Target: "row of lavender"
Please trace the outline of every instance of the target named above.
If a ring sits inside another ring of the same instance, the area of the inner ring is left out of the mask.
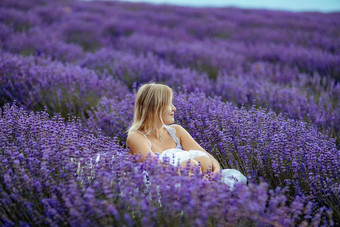
[[[108,44],[114,39],[137,33],[147,34],[153,36],[168,37],[173,40],[183,40],[188,42],[213,38],[253,44],[258,43],[266,44],[270,43],[306,47],[313,47],[319,50],[335,54],[339,54],[339,40],[337,39],[340,34],[338,29],[339,13],[325,15],[317,13],[307,13],[303,14],[273,11],[263,11],[232,9],[208,9],[162,6],[113,2],[87,2],[57,1],[65,4],[52,3],[48,0],[32,0],[28,3],[4,0],[1,6],[8,9],[2,11],[2,19],[5,24],[10,22],[14,31],[27,31],[32,27],[53,26],[57,24],[63,26],[55,32],[65,36],[61,38],[68,38],[72,41],[76,41],[79,45],[88,44],[92,47]],[[89,35],[89,37],[74,36],[77,32]],[[99,31],[94,35],[92,31]],[[81,43],[77,38],[82,39]]]
[[[206,99],[203,93],[177,94],[176,104],[184,109],[178,113],[178,118],[203,145],[209,147],[214,155],[220,159],[222,166],[238,168],[249,176],[249,185],[237,185],[232,192],[222,183],[204,181],[197,168],[195,177],[187,178],[188,169],[183,170],[180,177],[177,173],[177,168],[160,166],[155,162],[137,163],[117,141],[99,133],[95,136],[78,121],[70,119],[66,124],[63,118],[56,116],[51,119],[48,113],[44,112],[37,113],[29,112],[16,106],[4,105],[0,115],[0,143],[1,147],[0,186],[0,223],[5,226],[23,225],[53,225],[92,226],[96,225],[153,226],[163,225],[200,226],[252,225],[257,226],[307,226],[332,225],[336,223],[339,216],[339,207],[333,204],[339,202],[339,171],[338,164],[340,156],[332,142],[312,128],[307,128],[302,122],[288,121],[255,109],[251,111],[241,110],[216,99]],[[116,118],[131,117],[131,100],[135,97],[129,93],[125,101],[103,100],[100,106],[110,112],[98,112],[91,117],[91,123],[107,125],[107,120],[111,121],[111,129],[121,131],[125,123]],[[321,170],[319,160],[332,161],[331,165]],[[292,133],[298,137],[292,142],[286,137]],[[289,185],[283,191],[276,185]],[[199,117],[197,121],[191,122],[192,116]],[[202,137],[201,130],[209,132]],[[251,125],[247,120],[252,120],[256,126]],[[128,108],[124,110],[120,108],[122,104]],[[202,111],[198,110],[204,101]],[[268,182],[263,184],[261,177]],[[242,127],[251,128],[251,132]],[[212,139],[216,144],[210,144]],[[267,122],[272,123],[269,128]]]
[[[59,59],[71,61],[81,57],[82,51],[95,50],[102,47],[121,45],[125,46],[135,42],[131,48],[140,51],[156,51],[164,44],[163,57],[175,57],[168,51],[189,51],[188,56],[175,60],[177,65],[183,66],[204,64],[208,67],[219,70],[229,70],[251,61],[263,60],[291,66],[297,66],[302,71],[310,73],[316,71],[323,75],[329,74],[338,79],[340,70],[339,65],[339,15],[301,14],[224,9],[212,10],[153,6],[149,5],[134,5],[119,3],[85,3],[77,2],[69,5],[49,4],[28,9],[19,9],[16,2],[4,1],[3,5],[9,8],[2,8],[1,15],[2,38],[4,48],[15,52],[47,54]],[[222,29],[230,35],[221,38],[214,36],[214,29]],[[151,46],[148,44],[156,40],[144,40],[149,36],[161,39]],[[53,48],[52,44],[61,45],[61,53],[53,53],[59,48]],[[199,35],[190,31],[194,29],[202,29]],[[72,53],[66,54],[66,48]],[[194,26],[193,21],[199,26]],[[270,16],[272,20],[266,20]]]
[[[277,116],[273,113],[253,108],[249,110],[239,109],[229,102],[225,103],[217,98],[207,100],[204,93],[195,92],[190,94],[186,92],[174,95],[174,103],[178,109],[176,113],[176,121],[187,129],[201,145],[211,152],[219,161],[223,168],[236,168],[246,175],[251,183],[259,183],[262,178],[268,183],[270,190],[279,187],[287,187],[286,195],[289,203],[296,199],[303,198],[314,202],[310,209],[319,210],[324,206],[333,209],[333,221],[337,221],[340,216],[339,205],[339,172],[340,154],[335,145],[335,141],[320,133],[314,127],[308,127],[304,122],[292,120],[285,120],[284,116]],[[60,113],[70,118],[69,113],[85,116],[81,130],[90,129],[92,133],[101,137],[103,133],[117,139],[117,147],[126,140],[126,129],[132,121],[134,96],[123,83],[113,80],[111,76],[104,74],[98,75],[93,71],[69,64],[64,64],[35,57],[21,57],[6,53],[1,54],[2,83],[8,85],[2,89],[7,95],[7,101],[15,99],[17,104],[33,109],[37,109],[45,107],[50,114]],[[15,143],[19,134],[24,131],[16,120],[8,119],[16,116],[17,112],[27,117],[26,111],[20,111],[13,107],[14,113],[8,110],[2,112],[3,123],[11,125],[12,129],[7,126],[3,126],[3,138],[6,142],[1,146],[4,163],[11,159],[8,165],[3,165],[1,171],[4,177],[8,172],[13,173],[12,177],[16,179],[17,167],[12,164],[19,160],[30,163],[30,156],[24,155],[12,155],[12,150],[18,147]],[[98,153],[98,149],[86,148],[80,148],[67,142],[62,142],[63,148],[69,152],[76,152],[80,157],[87,156],[83,151]],[[47,134],[45,138],[56,137],[61,134],[46,126],[43,133],[54,133],[53,135]],[[13,216],[5,216],[3,220],[11,221],[17,218],[16,211],[6,210],[5,213],[14,213]],[[26,141],[38,145],[41,135],[35,136],[35,131],[26,132],[36,139],[36,142]],[[25,152],[25,135],[17,141]],[[309,221],[308,217],[299,217],[292,222]],[[121,148],[112,148],[111,153],[120,153]],[[44,153],[40,149],[34,152],[40,156]],[[24,199],[30,199],[19,191],[20,196]],[[29,217],[19,220],[33,221]],[[12,191],[3,187],[3,192]],[[71,154],[63,154],[67,157],[72,158]],[[169,81],[175,86],[177,81]],[[30,130],[36,126],[26,126]],[[3,207],[11,207],[6,202]],[[94,104],[97,109],[90,110]],[[95,171],[93,164],[89,168]],[[11,178],[7,178],[7,182],[12,182]],[[34,190],[25,190],[35,194]],[[45,215],[39,212],[34,215]],[[20,201],[15,199],[14,205]],[[85,145],[92,142],[84,141]],[[55,151],[62,148],[57,146]],[[51,150],[46,147],[46,152]],[[310,214],[315,218],[315,213]],[[28,206],[34,206],[30,202]]]
[[[190,90],[195,87],[209,95],[218,95],[239,105],[251,105],[255,102],[259,106],[270,108],[276,112],[286,113],[291,118],[304,120],[320,128],[339,139],[340,123],[340,86],[337,82],[340,74],[340,50],[339,14],[324,15],[320,14],[300,14],[284,12],[257,11],[230,9],[197,9],[111,2],[77,2],[51,3],[44,1],[32,8],[28,4],[9,1],[4,1],[0,19],[0,37],[2,48],[6,51],[27,55],[49,56],[53,60],[72,62],[83,67],[95,69],[100,73],[105,72],[123,81],[131,88],[133,82],[142,83],[150,80],[163,81],[173,85],[172,81],[176,79],[176,84]]]
[[[327,128],[331,126],[339,131],[339,121],[340,106],[335,106],[333,111],[334,102],[338,95],[339,87],[328,83],[324,88],[317,83],[325,83],[321,77],[306,77],[293,88],[276,86],[258,76],[253,77],[231,76],[226,75],[223,81],[220,77],[216,83],[211,83],[207,75],[198,73],[189,69],[178,69],[151,55],[144,57],[118,52],[102,50],[88,56],[81,64],[82,68],[68,64],[64,65],[57,62],[51,62],[45,59],[29,57],[29,58],[20,57],[4,52],[0,53],[0,66],[2,70],[2,104],[16,99],[19,105],[38,110],[47,105],[49,113],[58,112],[65,116],[70,113],[80,116],[88,109],[96,105],[99,98],[103,96],[111,97],[125,95],[128,91],[127,85],[131,88],[135,82],[141,83],[149,81],[163,81],[173,87],[185,90],[190,92],[199,89],[212,96],[218,94],[227,99],[236,100],[243,104],[257,100],[256,105],[260,104],[278,111],[284,109],[290,118],[302,118],[306,116],[319,126]],[[319,99],[319,103],[314,103],[314,97],[305,98],[306,92],[297,89],[307,84],[313,84]],[[264,65],[259,65],[258,71],[271,71]],[[67,99],[72,100],[72,105],[65,103]],[[91,68],[96,70],[97,74],[93,71],[85,68]],[[110,76],[115,74],[115,79]]]
[[[273,111],[268,113],[264,110],[254,107],[249,110],[236,108],[232,103],[224,103],[218,98],[206,98],[204,93],[195,92],[190,94],[185,93],[175,94],[173,102],[178,109],[175,116],[178,123],[187,129],[196,140],[216,157],[223,168],[231,168],[238,169],[247,176],[250,182],[259,183],[260,179],[265,179],[271,188],[282,187],[287,187],[287,193],[290,199],[302,196],[307,196],[309,200],[314,202],[316,209],[324,206],[333,208],[333,217],[337,220],[340,213],[339,205],[340,201],[340,179],[339,174],[340,152],[335,145],[335,141],[322,134],[312,127],[308,127],[304,121],[287,120],[281,115],[277,116]],[[124,100],[102,98],[96,111],[90,114],[87,124],[88,128],[94,129],[94,133],[102,133],[115,137],[121,141],[125,141],[126,135],[123,129],[128,127],[133,117],[133,105],[134,95],[128,94]]]
[[[219,75],[216,80],[211,80],[207,74],[198,72],[190,68],[184,67],[178,68],[172,64],[159,58],[159,55],[166,55],[172,57],[177,60],[182,57],[183,61],[199,62],[199,59],[193,59],[185,58],[189,51],[184,51],[180,50],[181,53],[176,53],[172,55],[168,52],[165,54],[157,51],[157,55],[145,52],[145,55],[141,54],[126,53],[121,50],[106,49],[102,49],[92,54],[88,54],[80,64],[83,67],[90,68],[95,70],[100,73],[107,73],[112,75],[132,88],[133,82],[143,83],[149,81],[163,81],[171,85],[176,85],[186,90],[191,91],[197,89],[204,92],[208,95],[213,96],[217,95],[223,97],[224,100],[231,101],[239,105],[246,105],[250,106],[254,103],[259,106],[270,108],[275,111],[285,113],[291,118],[304,120],[322,129],[330,130],[331,135],[339,137],[340,125],[340,85],[331,80],[316,74],[312,76],[300,73],[293,69],[264,62],[259,62],[249,65],[249,71],[245,72],[243,67],[235,69],[234,73],[230,73],[224,72]],[[147,44],[153,47],[157,44],[157,40],[153,39],[149,39]],[[136,38],[130,45],[126,45],[124,50],[138,42]],[[160,49],[165,49],[165,45],[159,45]]]
[[[276,195],[264,188],[252,185],[234,193],[233,197],[220,187],[219,191],[206,190],[204,200],[201,193],[204,183],[178,189],[164,182],[175,182],[187,185],[193,182],[173,176],[174,172],[159,181],[157,173],[150,189],[146,189],[135,174],[128,175],[137,166],[127,159],[124,149],[101,135],[102,132],[118,139],[116,143],[123,144],[126,137],[125,130],[131,120],[134,96],[128,90],[150,80],[164,81],[177,90],[190,92],[198,89],[211,96],[220,95],[239,104],[255,103],[286,113],[291,117],[310,121],[319,126],[336,132],[339,127],[339,87],[331,77],[338,75],[336,36],[336,15],[310,15],[308,25],[304,21],[306,15],[288,14],[301,19],[301,23],[292,23],[285,13],[257,12],[229,9],[235,23],[229,20],[238,35],[207,37],[216,28],[226,28],[226,19],[219,10],[204,10],[175,7],[160,7],[161,15],[153,13],[154,6],[116,3],[90,3],[68,2],[52,4],[44,0],[37,1],[36,7],[21,1],[3,1],[0,38],[3,51],[0,52],[1,86],[1,105],[15,100],[18,105],[35,110],[46,108],[49,113],[59,113],[68,118],[73,115],[85,117],[83,124],[74,129],[63,129],[68,126],[75,127],[76,123],[61,124],[62,119],[49,121],[46,114],[29,114],[14,107],[6,107],[2,115],[2,151],[1,182],[3,199],[2,222],[11,225],[14,220],[32,223],[79,223],[88,213],[92,214],[84,225],[113,223],[139,225],[179,223],[183,225],[228,224],[288,225],[318,223],[324,206],[332,209],[334,214],[323,213],[323,223],[339,222],[339,153],[333,141],[302,122],[289,120],[255,108],[248,110],[235,108],[232,104],[215,99],[206,99],[202,93],[176,95],[175,104],[178,108],[176,119],[208,150],[219,160],[224,168],[236,168],[249,177],[249,182],[258,183],[263,178],[271,188],[287,186],[286,193],[278,191]],[[261,14],[280,18],[281,28],[302,29],[296,33],[296,39],[288,49],[286,40],[268,31],[266,39],[251,37],[248,32],[261,32],[264,28],[257,30],[258,24],[271,26],[261,18]],[[221,19],[221,26],[209,27],[181,27],[184,23],[174,23],[185,12],[200,23],[213,14],[216,22]],[[103,158],[97,166],[93,156],[102,150]],[[111,32],[104,34],[106,20],[111,22]],[[83,133],[84,127],[92,130],[99,138]],[[316,38],[317,31],[330,35],[322,40]],[[203,203],[211,213],[201,217]],[[304,43],[297,35],[314,37]],[[329,26],[317,26],[314,16]],[[23,57],[15,54],[38,55],[45,57]],[[155,166],[140,166],[152,173]],[[219,205],[214,200],[216,193],[221,194]],[[234,200],[243,194],[249,195],[245,200]],[[166,213],[172,214],[169,219],[158,219]],[[132,188],[138,190],[133,197],[129,192]],[[291,68],[295,61],[300,64],[298,68]],[[37,166],[41,172],[29,172]],[[159,197],[152,197],[155,191],[159,192]],[[85,52],[106,47],[93,53]],[[99,108],[93,112],[89,111],[93,106]],[[71,168],[78,165],[76,174]],[[146,17],[148,26],[142,26]],[[167,195],[175,190],[179,194]],[[321,75],[311,75],[314,70]],[[141,183],[131,186],[131,181]],[[118,153],[112,160],[111,153]],[[25,210],[21,215],[16,209]],[[160,189],[156,185],[168,185]],[[266,46],[268,51],[260,52]],[[46,166],[50,158],[53,162]],[[308,200],[314,201],[306,206]],[[137,26],[135,20],[142,23]]]

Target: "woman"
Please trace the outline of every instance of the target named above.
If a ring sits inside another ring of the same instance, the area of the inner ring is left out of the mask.
[[[129,129],[126,144],[131,154],[140,155],[143,162],[149,154],[154,158],[158,158],[161,163],[167,161],[172,165],[184,167],[189,163],[193,166],[200,166],[200,172],[204,173],[211,170],[214,174],[219,174],[221,169],[217,160],[200,146],[182,126],[174,124],[174,116],[176,108],[172,103],[172,89],[166,85],[150,83],[140,87],[137,93],[135,104],[133,123]]]

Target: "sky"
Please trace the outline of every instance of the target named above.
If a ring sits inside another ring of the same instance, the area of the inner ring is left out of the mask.
[[[147,2],[157,4],[168,4],[185,6],[204,7],[233,7],[257,9],[265,9],[284,10],[301,12],[302,11],[306,11],[331,12],[340,12],[340,0],[141,0],[121,0],[119,1],[138,2]]]

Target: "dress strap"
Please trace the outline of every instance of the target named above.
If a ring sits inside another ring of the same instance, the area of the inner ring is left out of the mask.
[[[176,130],[173,128],[169,126],[165,126],[165,128],[169,133],[176,143],[177,147],[175,148],[179,148],[182,149],[182,147],[179,141],[179,140],[175,134],[176,134]]]
[[[138,130],[135,130],[140,133],[145,137],[148,142],[150,146],[150,150],[152,150],[152,146],[151,143],[145,134]]]

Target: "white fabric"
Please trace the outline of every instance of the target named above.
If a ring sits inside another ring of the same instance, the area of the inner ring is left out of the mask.
[[[228,185],[230,191],[234,190],[234,185],[237,184],[246,184],[247,182],[247,178],[241,173],[238,170],[234,169],[225,169],[221,170],[221,172],[222,176],[221,177],[221,182],[227,185]],[[147,185],[145,186],[150,186],[149,174],[144,169],[143,174],[144,183]],[[175,185],[175,187],[179,187],[181,186],[179,182],[178,184]]]
[[[205,152],[198,150],[193,150],[185,151],[181,149],[175,148],[171,149],[168,149],[159,154],[159,159],[163,162],[170,162],[168,163],[174,166],[179,166],[182,162],[187,161],[190,159],[193,159],[197,157],[204,156],[209,157]]]
[[[202,156],[209,157],[205,152],[198,150],[193,150],[185,151],[181,149],[182,147],[178,139],[175,134],[176,134],[176,130],[172,127],[166,126],[166,128],[176,143],[177,144],[176,148],[164,150],[161,154],[155,153],[162,162],[167,162],[174,166],[179,166],[182,162]],[[227,184],[230,190],[233,190],[235,184],[240,183],[247,184],[247,179],[242,173],[235,169],[224,169],[220,171],[222,175],[221,182]],[[148,175],[147,171],[143,171],[144,178],[144,182],[149,184]],[[144,135],[148,142],[150,146],[150,150],[152,150],[151,142],[148,139],[146,135],[141,132],[137,130],[139,132]],[[99,159],[97,156],[97,163]]]
[[[193,159],[200,156],[204,156],[209,157],[205,152],[198,150],[193,150],[185,151],[181,149],[175,148],[173,149],[169,149],[164,151],[160,154],[157,154],[159,158],[162,162],[170,162],[168,163],[174,166],[179,166],[182,162],[187,161],[190,159]],[[229,190],[233,190],[234,189],[234,185],[240,183],[245,184],[247,183],[247,179],[242,173],[235,169],[225,169],[221,170],[221,182],[229,186]]]
[[[159,159],[163,162],[170,162],[168,163],[174,166],[179,166],[182,162],[187,161],[190,159],[193,159],[200,156],[205,156],[209,158],[209,157],[205,152],[198,150],[193,150],[185,151],[181,149],[173,148],[175,149],[169,149],[164,151],[159,155]],[[221,170],[222,177],[221,178],[221,182],[226,184],[228,185],[230,190],[233,190],[235,184],[240,183],[246,184],[247,183],[247,179],[242,173],[235,169],[225,169]]]
[[[222,175],[221,180],[221,182],[226,184],[228,185],[230,190],[233,190],[235,184],[240,183],[246,184],[247,183],[247,179],[242,173],[235,169],[225,169],[221,170]]]

